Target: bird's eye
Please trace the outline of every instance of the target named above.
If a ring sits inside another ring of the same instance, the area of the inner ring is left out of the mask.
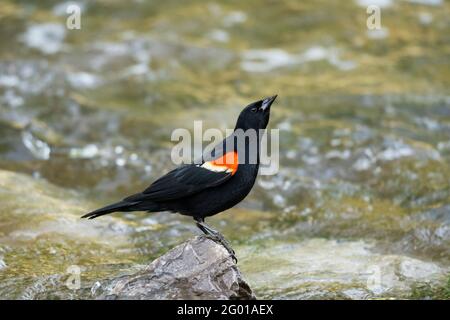
[[[255,107],[251,109],[251,112],[255,113],[255,111],[256,113],[258,109]]]

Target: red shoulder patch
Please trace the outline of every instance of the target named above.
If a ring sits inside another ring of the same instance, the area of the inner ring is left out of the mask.
[[[237,152],[232,151],[234,152],[229,152],[222,156],[218,158],[211,161],[206,162],[200,167],[202,167],[209,170],[217,172],[228,172],[232,174],[233,175],[237,172],[238,166],[238,156]]]

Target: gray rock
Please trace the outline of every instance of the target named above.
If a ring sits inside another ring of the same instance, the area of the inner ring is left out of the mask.
[[[227,251],[223,246],[204,236],[199,236],[175,247],[143,269],[134,274],[122,276],[110,282],[98,299],[255,299],[251,289],[244,280],[237,266]]]

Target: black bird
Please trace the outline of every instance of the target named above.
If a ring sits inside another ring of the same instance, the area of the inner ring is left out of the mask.
[[[130,196],[116,203],[109,205],[86,214],[81,217],[91,219],[114,212],[146,211],[151,212],[170,211],[193,217],[198,227],[207,235],[224,245],[235,259],[234,252],[229,244],[219,232],[213,229],[204,222],[205,218],[216,214],[233,207],[245,198],[252,188],[257,177],[260,161],[260,148],[261,130],[266,128],[269,120],[271,106],[277,96],[276,95],[250,104],[243,109],[237,120],[234,132],[215,147],[208,153],[204,154],[198,164],[190,164],[182,165],[158,179],[142,192]]]

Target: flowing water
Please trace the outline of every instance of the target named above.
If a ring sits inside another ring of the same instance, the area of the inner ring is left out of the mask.
[[[302,298],[450,298],[450,3],[443,0],[337,1],[137,1],[1,1],[0,10],[0,298],[34,299],[57,298],[96,298],[106,280],[137,269],[197,232],[190,218],[165,213],[151,214],[137,213],[117,214],[92,221],[79,220],[81,214],[140,190],[173,166],[170,159],[172,130],[179,127],[192,130],[194,120],[204,120],[204,127],[232,128],[241,107],[254,100],[277,93],[279,97],[273,107],[270,128],[280,128],[280,169],[277,175],[260,177],[251,194],[239,206],[210,219],[209,223],[222,231],[235,247],[241,269],[259,298]],[[366,29],[366,7],[370,3],[381,5],[381,30]],[[81,9],[81,30],[66,29],[66,6],[76,3]],[[80,290],[67,285],[74,273],[80,275]]]

